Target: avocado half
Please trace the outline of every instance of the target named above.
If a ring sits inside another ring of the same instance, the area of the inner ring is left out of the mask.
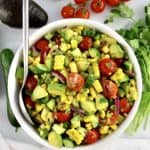
[[[8,26],[21,28],[22,26],[22,0],[0,0],[0,19],[3,23],[8,25]],[[33,28],[37,28],[42,26],[46,24],[48,19],[48,16],[46,12],[37,4],[34,1],[30,0],[29,3],[29,26]]]

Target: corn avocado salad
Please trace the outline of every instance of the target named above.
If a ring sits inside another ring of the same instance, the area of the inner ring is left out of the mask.
[[[36,124],[35,128],[40,136],[45,139],[51,144],[57,147],[73,147],[81,145],[91,144],[101,139],[115,131],[128,115],[138,95],[137,90],[134,69],[132,64],[122,46],[114,39],[94,29],[84,26],[74,26],[70,27],[64,27],[48,33],[36,43],[32,47],[29,53],[29,72],[24,89],[24,102],[32,119]],[[16,74],[18,80],[20,83],[21,67],[18,67]]]

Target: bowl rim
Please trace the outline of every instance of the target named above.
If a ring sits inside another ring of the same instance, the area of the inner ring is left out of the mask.
[[[134,105],[129,113],[128,117],[126,118],[118,128],[118,129],[109,135],[93,144],[89,145],[79,146],[75,147],[76,150],[81,148],[88,149],[92,149],[98,147],[103,144],[107,142],[109,142],[113,139],[118,136],[126,129],[133,119],[138,109],[140,103],[142,92],[142,77],[140,67],[136,57],[132,49],[129,45],[119,34],[109,27],[99,22],[91,20],[79,19],[63,19],[48,24],[44,26],[38,30],[29,37],[29,45],[30,47],[37,41],[45,34],[54,30],[58,28],[61,28],[65,26],[72,26],[81,25],[88,26],[92,28],[94,28],[116,39],[124,48],[126,50],[129,57],[134,66],[134,70],[136,74],[136,78],[138,93],[138,98],[135,102]],[[16,83],[15,74],[16,68],[20,60],[20,56],[22,55],[22,46],[20,46],[17,51],[11,64],[9,73],[8,78],[8,95],[10,100],[10,104],[13,112],[16,118],[25,132],[33,139],[40,144],[49,148],[56,149],[58,149],[47,142],[47,140],[42,139],[35,130],[28,122],[23,116],[16,100],[18,97],[17,98],[18,91]],[[60,148],[63,149],[68,150],[71,148]]]

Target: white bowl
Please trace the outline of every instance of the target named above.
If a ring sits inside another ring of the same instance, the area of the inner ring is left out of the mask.
[[[46,33],[49,31],[52,31],[58,28],[60,28],[66,26],[84,25],[87,26],[94,28],[116,39],[124,48],[128,54],[130,59],[134,66],[135,74],[136,72],[136,77],[138,93],[138,98],[135,102],[133,107],[128,116],[125,120],[119,127],[116,131],[95,143],[91,145],[90,145],[81,146],[73,148],[76,150],[81,149],[87,150],[85,149],[91,150],[89,149],[96,150],[104,144],[106,143],[107,144],[115,138],[113,137],[118,137],[128,126],[134,117],[137,111],[140,102],[142,90],[142,80],[140,68],[136,57],[132,49],[131,48],[123,38],[110,28],[103,24],[94,21],[81,19],[65,19],[67,20],[62,20],[51,23],[41,28],[32,35],[29,40],[29,45],[31,46],[38,40]],[[45,140],[41,138],[40,137],[35,130],[26,120],[22,114],[18,105],[18,88],[17,81],[15,77],[15,75],[16,69],[20,61],[22,54],[22,47],[20,47],[16,53],[11,66],[10,69],[8,80],[8,91],[10,102],[11,107],[14,114],[16,118],[20,124],[22,128],[29,136],[42,145],[43,145],[49,148],[56,149],[55,147],[51,145]],[[70,148],[61,148],[67,150]]]

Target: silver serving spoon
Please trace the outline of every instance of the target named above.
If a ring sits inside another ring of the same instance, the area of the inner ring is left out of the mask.
[[[23,56],[24,72],[24,77],[21,89],[20,88],[19,99],[19,103],[21,111],[25,118],[29,123],[34,124],[29,115],[25,106],[23,99],[22,93],[26,80],[28,73],[28,58],[29,42],[28,38],[29,36],[29,30],[28,32],[29,28],[29,0],[23,0],[22,7],[23,5],[23,38],[22,36],[23,40]]]

